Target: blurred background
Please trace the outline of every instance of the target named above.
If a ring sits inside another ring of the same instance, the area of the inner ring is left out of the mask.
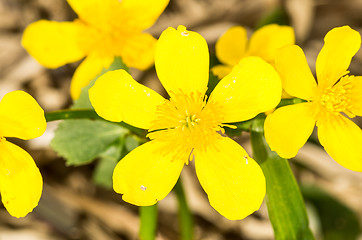
[[[136,239],[139,227],[138,208],[122,201],[121,196],[114,193],[112,189],[94,183],[92,175],[96,162],[78,167],[67,167],[63,158],[59,157],[49,146],[58,122],[50,122],[45,134],[37,139],[29,141],[15,141],[32,155],[41,171],[44,181],[44,191],[38,207],[25,218],[17,219],[10,216],[3,207],[0,207],[0,240],[25,239],[33,240],[88,239],[94,240],[121,239]],[[274,19],[280,22],[289,22],[294,27],[297,41],[305,52],[312,70],[315,69],[315,61],[318,53],[322,47],[324,35],[334,27],[348,25],[362,34],[362,0],[356,0],[223,0],[171,0],[169,5],[154,26],[147,30],[157,38],[163,30],[170,26],[176,27],[180,24],[184,25],[190,30],[198,32],[208,41],[211,57],[215,61],[214,49],[216,40],[232,25],[244,25],[251,35],[255,28]],[[69,93],[70,81],[75,68],[79,63],[70,64],[54,70],[47,69],[38,64],[21,46],[20,42],[23,31],[27,25],[40,19],[46,19],[60,21],[72,21],[76,16],[65,0],[0,0],[0,97],[13,90],[24,90],[31,94],[47,112],[67,108],[72,104]],[[361,229],[362,217],[362,174],[345,169],[333,161],[317,143],[307,143],[290,163],[303,193],[306,203],[311,227],[317,239],[362,239]],[[181,172],[186,194],[195,222],[195,239],[216,240],[231,239],[273,239],[273,231],[269,221],[266,207],[264,203],[257,212],[243,220],[237,221],[229,221],[217,213],[210,205],[196,177],[192,163]],[[177,201],[173,193],[159,202],[158,239],[178,239]],[[162,94],[163,90],[157,79],[154,68],[143,72],[130,69],[134,78]],[[352,75],[362,75],[362,50],[353,58],[350,69]],[[251,154],[251,150],[248,133],[233,137]],[[361,127],[362,123],[361,118],[355,118],[356,123]]]

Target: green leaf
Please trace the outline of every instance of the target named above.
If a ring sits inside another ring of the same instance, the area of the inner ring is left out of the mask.
[[[313,240],[314,238],[309,227],[308,219],[303,199],[295,178],[290,168],[288,161],[278,156],[275,152],[271,151],[265,140],[263,131],[264,119],[260,118],[254,121],[251,134],[251,140],[254,157],[262,169],[266,179],[266,202],[270,220],[274,230],[275,240]]]
[[[93,173],[93,179],[95,183],[101,186],[106,188],[111,189],[113,184],[112,178],[113,174],[113,171],[118,162],[121,158],[121,156],[124,150],[124,139],[126,138],[120,138],[119,140],[114,142],[113,144],[109,146],[107,150],[99,155],[99,159],[97,163],[96,167]]]
[[[68,165],[82,165],[90,162],[102,153],[114,142],[118,139],[125,136],[129,131],[118,124],[108,122],[100,120],[94,120],[83,119],[79,120],[66,120],[59,124],[58,128],[55,133],[55,136],[51,142],[52,148],[61,156],[65,158]]]
[[[361,232],[361,228],[358,220],[358,216],[350,209],[332,196],[325,192],[321,189],[315,186],[302,186],[301,189],[304,197],[309,203],[313,204],[321,222],[322,231],[324,240],[353,240],[357,239]]]
[[[140,139],[139,139],[134,135],[130,135],[125,138],[125,151],[126,149],[124,156],[129,152],[131,151],[140,145],[141,143]]]

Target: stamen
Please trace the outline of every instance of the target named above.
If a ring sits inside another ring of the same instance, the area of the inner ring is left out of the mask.
[[[348,95],[352,87],[351,81],[353,80],[354,76],[343,76],[334,86],[325,88],[320,94],[317,99],[316,114],[319,114],[321,108],[327,110],[329,113],[336,114],[343,112],[349,116],[354,117],[354,115],[351,111],[352,106],[351,105],[351,100]]]
[[[214,103],[206,103],[206,96],[201,93],[192,93],[188,95],[181,92],[177,93],[171,93],[171,99],[157,108],[156,113],[157,118],[152,123],[147,136],[151,139],[158,140],[167,143],[163,152],[169,154],[175,154],[174,158],[182,157],[187,165],[192,158],[193,160],[194,150],[204,150],[208,145],[212,144],[214,140],[221,137],[218,132],[223,132],[223,125],[221,124],[222,114],[221,107]]]

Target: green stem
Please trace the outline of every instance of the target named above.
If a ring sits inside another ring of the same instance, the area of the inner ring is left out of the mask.
[[[279,157],[275,152],[271,151],[265,140],[263,131],[264,119],[256,119],[253,125],[251,136],[251,141],[255,160],[259,163],[264,173],[266,180],[266,202],[270,220],[274,229],[275,239],[280,240],[313,240],[314,238],[308,225],[308,219],[303,199],[300,190],[289,165],[288,160]]]
[[[50,112],[45,113],[45,117],[47,122],[59,120],[74,119],[85,119],[83,118],[90,119],[101,119],[93,109],[79,109],[75,110],[69,109],[71,110],[66,109],[68,110],[62,110]]]
[[[189,208],[187,202],[183,188],[181,179],[180,177],[174,188],[174,190],[176,194],[179,206],[179,221],[181,240],[189,240],[193,239],[193,218]]]
[[[140,229],[139,234],[140,240],[154,240],[156,235],[157,225],[157,219],[158,215],[157,208],[157,202],[155,205],[149,206],[142,206],[139,208],[140,212]]]
[[[98,116],[94,109],[67,109],[66,110],[62,110],[50,112],[45,113],[45,117],[47,122],[59,120],[78,119],[96,119],[106,121],[106,120]],[[123,122],[118,123],[123,127],[127,128],[127,129],[143,138],[144,138],[145,135],[143,130],[129,125]]]

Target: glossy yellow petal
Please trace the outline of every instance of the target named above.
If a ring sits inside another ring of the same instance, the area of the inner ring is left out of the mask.
[[[351,108],[350,111],[354,114],[358,116],[362,116],[362,76],[350,76],[351,80],[351,85],[350,89],[348,89],[346,97],[349,99],[349,103]]]
[[[249,157],[245,150],[239,144],[228,138],[222,136],[214,145],[210,146],[204,151],[195,152],[195,165],[197,176],[201,185],[207,194],[212,207],[225,217],[231,220],[243,219],[255,211],[259,209],[266,192],[265,179],[262,171],[258,164],[253,159]]]
[[[110,24],[117,24],[117,20],[116,15],[119,21],[122,13],[121,1],[115,0],[101,0],[103,1],[95,0],[67,0],[69,4],[72,8],[77,14],[80,19],[93,26],[98,27],[102,30],[106,30],[107,26],[110,27]]]
[[[150,67],[154,63],[154,59],[157,40],[150,34],[140,33],[141,34],[131,35],[124,39],[124,43],[118,55],[122,57],[123,62],[129,67],[133,67],[139,69],[144,70]]]
[[[130,25],[130,27],[142,30],[147,28],[153,25],[169,3],[169,0],[156,0],[158,1],[150,0],[123,0],[121,1],[123,13],[128,16],[129,22],[125,23]]]
[[[247,32],[245,28],[240,26],[236,26],[229,29],[220,37],[216,43],[215,48],[217,58],[224,64],[233,66],[237,64],[245,54],[245,50],[247,42]]]
[[[356,171],[362,172],[362,150],[361,146],[362,140],[362,130],[354,123],[352,121],[341,115],[336,115],[327,113],[324,119],[319,119],[317,123],[318,131],[318,136],[321,144],[325,149],[328,154],[337,162],[346,168]]]
[[[189,94],[192,92],[199,92],[204,93],[207,87],[209,70],[209,55],[207,43],[201,35],[195,32],[187,31],[185,27],[180,25],[177,30],[170,27],[163,32],[160,37],[156,48],[155,65],[158,77],[168,93],[173,92],[177,93],[181,91],[185,94]]]
[[[163,143],[155,141],[150,141],[136,148],[123,158],[117,165],[113,174],[113,188],[118,193],[123,194],[123,200],[132,204],[140,206],[147,206],[155,204],[158,201],[163,199],[172,189],[178,179],[184,164],[184,160],[174,158],[173,155],[166,155],[161,153],[161,151],[164,147]]]
[[[211,69],[212,73],[218,77],[220,79],[221,79],[231,72],[233,67],[228,65],[217,65],[215,66]]]
[[[95,78],[101,73],[102,69],[106,69],[110,66],[114,59],[113,57],[108,57],[102,56],[95,52],[93,52],[79,65],[74,74],[71,82],[70,91],[72,99],[75,100],[79,98],[82,88],[86,86]]]
[[[277,50],[282,47],[288,45],[295,43],[295,38],[293,28],[289,26],[280,26],[275,24],[271,24],[263,27],[257,30],[251,37],[249,41],[249,45],[248,47],[247,54],[251,56],[258,56],[262,58],[269,63],[273,64],[276,54]]]
[[[278,155],[284,158],[291,158],[295,156],[298,152],[300,148],[304,145],[313,131],[316,121],[311,113],[311,103],[301,103],[299,104],[291,105],[279,108],[275,111],[267,116],[264,126],[265,132],[265,138],[271,149],[272,150],[278,153]]]
[[[361,37],[359,33],[348,26],[344,26],[342,27],[338,27],[333,29],[327,33],[324,39],[324,45],[317,58],[316,65],[316,69],[318,84],[323,88],[330,87],[336,83],[342,75],[346,74],[346,72],[350,64],[352,57],[356,54],[359,49],[361,45]]]
[[[281,81],[277,73],[274,68],[259,57],[248,57],[242,59],[239,64],[234,67],[231,73],[222,79],[215,88],[212,93],[209,101],[217,103],[222,107],[222,111],[224,115],[222,122],[236,122],[250,119],[260,113],[273,109],[280,102],[282,90]]]
[[[0,137],[14,137],[26,140],[34,138],[41,136],[44,132],[46,128],[46,122],[43,109],[39,105],[34,98],[27,93],[22,91],[14,91],[5,95],[2,99],[0,103]]]
[[[95,84],[89,91],[89,96],[91,103],[98,115],[107,120],[117,122],[123,121],[136,127],[147,129],[150,127],[151,123],[156,117],[156,112],[157,106],[163,103],[164,99],[163,97],[151,89],[135,81],[126,71],[122,69],[108,72],[98,78]]]
[[[296,45],[290,45],[282,48],[278,51],[276,56],[275,63],[275,67],[279,74],[282,81],[283,88],[286,92],[292,96],[297,97],[303,99],[310,100],[315,94],[317,84],[313,76],[309,67],[305,56],[302,49]]]
[[[43,184],[41,175],[31,156],[25,151],[19,147],[9,142],[4,139],[0,139],[0,189],[2,201],[5,207],[10,214],[15,217],[23,217],[33,210],[38,204],[42,191],[42,184]]]
[[[81,32],[84,31],[81,25],[73,22],[57,22],[44,20],[40,20],[31,24],[25,29],[22,40],[22,45],[29,53],[32,56],[42,65],[49,68],[56,68],[68,63],[77,61],[83,58],[85,54],[80,43],[82,36]]]

